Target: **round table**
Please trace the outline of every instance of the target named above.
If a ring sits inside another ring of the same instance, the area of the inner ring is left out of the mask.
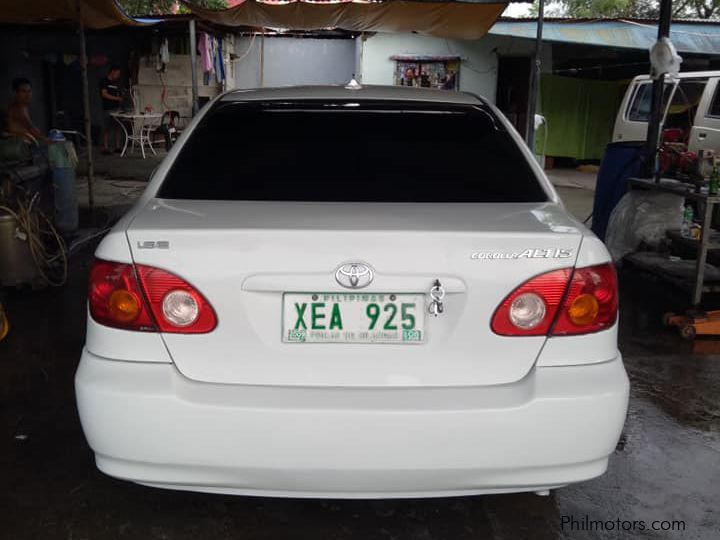
[[[120,156],[125,156],[129,142],[131,145],[131,151],[134,151],[135,145],[138,142],[143,158],[146,158],[145,147],[147,145],[155,156],[156,152],[152,145],[151,132],[160,125],[163,115],[160,113],[137,113],[115,112],[110,114],[118,123],[122,129],[125,137],[124,145]]]

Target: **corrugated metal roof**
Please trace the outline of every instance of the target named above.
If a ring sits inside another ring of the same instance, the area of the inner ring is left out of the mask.
[[[543,29],[543,39],[548,42],[591,45],[596,46],[648,50],[657,40],[657,22],[644,20],[612,19],[546,19]],[[720,26],[717,22],[675,21],[671,27],[671,39],[679,53],[688,53],[710,55],[720,55]],[[490,35],[535,39],[537,22],[533,19],[528,20],[518,19],[504,19],[498,21],[489,31]]]

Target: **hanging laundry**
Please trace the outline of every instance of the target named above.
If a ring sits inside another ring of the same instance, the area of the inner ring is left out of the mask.
[[[213,63],[211,53],[211,38],[208,34],[204,33],[200,33],[198,41],[198,51],[200,58],[203,71],[207,73],[213,71]]]
[[[225,70],[223,58],[222,43],[222,39],[217,39],[217,50],[215,56],[215,67],[216,79],[218,83],[224,83],[225,79]]]
[[[215,71],[215,60],[217,48],[217,39],[213,36],[209,36],[210,45],[209,50],[210,56],[211,68],[210,73],[214,75]]]
[[[168,38],[162,38],[156,55],[156,72],[164,72],[169,61],[169,55]]]
[[[160,48],[160,58],[162,63],[166,65],[170,62],[169,44],[167,38],[163,38]]]

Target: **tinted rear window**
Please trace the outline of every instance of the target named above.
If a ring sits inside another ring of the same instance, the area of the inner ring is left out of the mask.
[[[213,200],[414,202],[539,202],[548,199],[518,146],[488,109],[478,106],[450,106],[438,108],[427,104],[383,103],[225,103],[221,102],[207,114],[183,148],[160,189],[161,198]]]

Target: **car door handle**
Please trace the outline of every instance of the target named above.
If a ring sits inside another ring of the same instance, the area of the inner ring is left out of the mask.
[[[700,132],[699,134],[698,132],[698,138],[699,140],[703,140],[706,139],[707,135],[708,134],[704,132]]]

